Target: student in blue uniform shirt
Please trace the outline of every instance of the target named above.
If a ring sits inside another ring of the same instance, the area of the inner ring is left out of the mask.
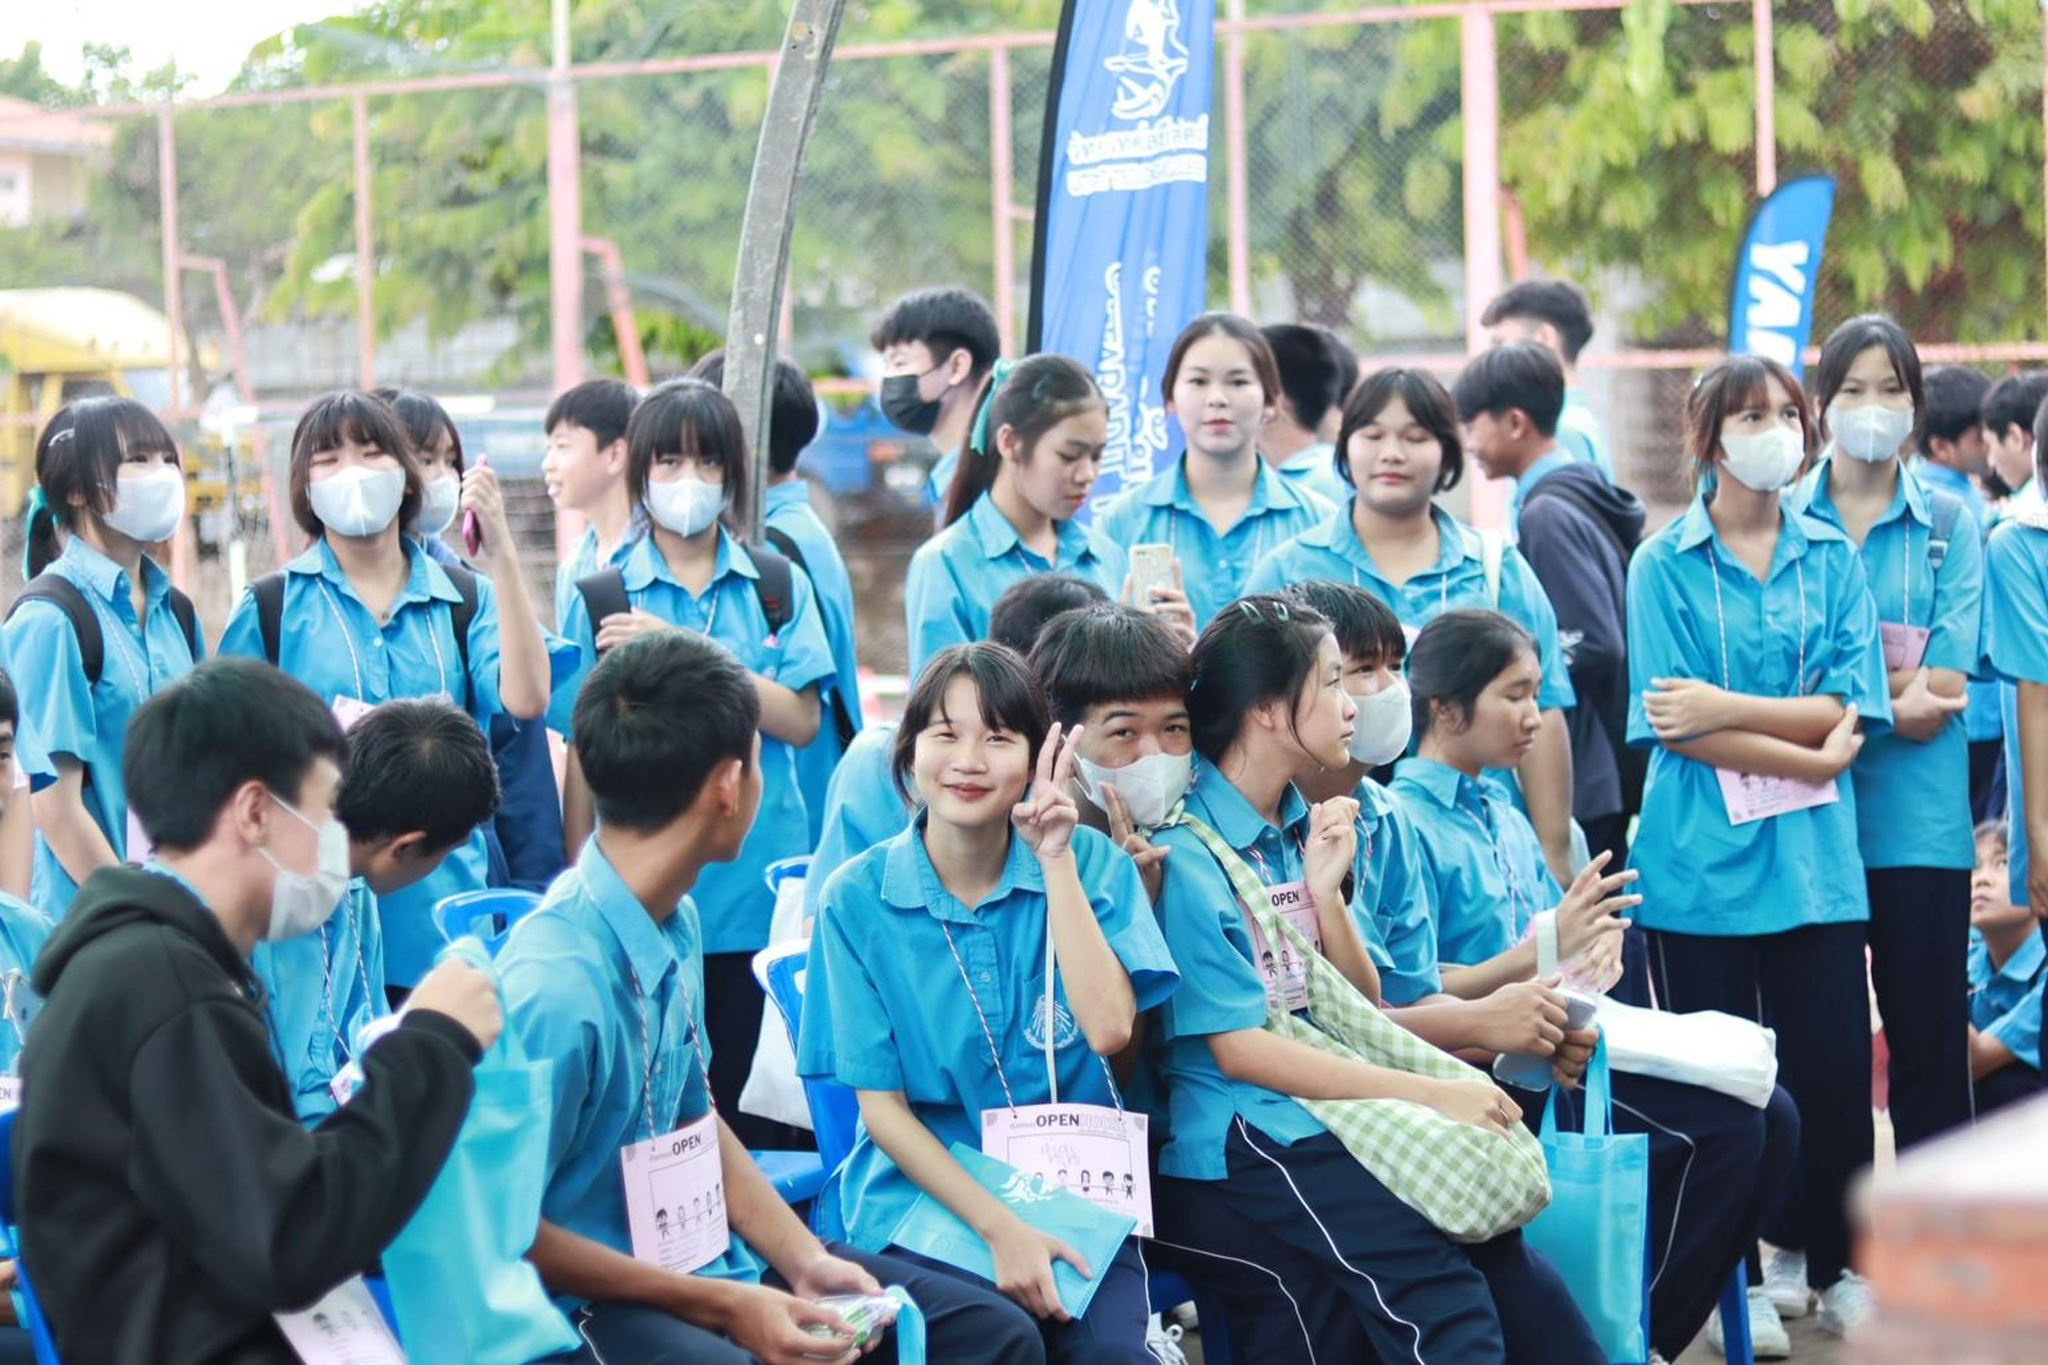
[[[17,601],[1,633],[10,674],[29,683],[23,697],[24,764],[33,794],[37,831],[31,899],[47,916],[61,920],[86,875],[142,853],[129,847],[131,826],[121,764],[126,725],[141,703],[204,657],[203,641],[179,619],[168,574],[145,551],[173,536],[185,513],[185,475],[169,431],[148,409],[128,398],[81,399],[62,408],[40,434],[35,471],[46,509],[29,531],[31,576],[53,574],[83,599],[102,637],[97,681],[86,675],[77,629],[63,606],[46,598]],[[65,536],[61,555],[54,552],[57,530]]]
[[[1984,395],[1982,409],[1987,464],[2003,499],[1996,512],[2001,521],[2042,503],[2042,486],[2035,467],[2034,417],[2043,403],[2048,401],[2048,369],[2030,369],[1998,379]]]
[[[1904,462],[1927,402],[1917,353],[1910,338],[1889,317],[1871,315],[1844,322],[1826,339],[1816,371],[1815,402],[1828,448],[1820,466],[1801,483],[1793,503],[1856,541],[1880,623],[1893,717],[1890,732],[1870,738],[1852,766],[1860,844],[1870,902],[1869,936],[1872,978],[1890,1049],[1890,1110],[1900,1150],[1968,1121],[1970,1100],[1962,987],[1968,938],[1972,846],[1965,685],[1981,660],[1983,560],[1976,519],[1962,501],[1923,486]]]
[[[2048,955],[2031,911],[2012,902],[2008,885],[2007,838],[2003,821],[1986,821],[1975,833],[1977,863],[1972,885],[1971,932],[1968,967],[1970,1028],[1969,1053],[1977,1116],[2040,1093],[2043,1087],[2040,1056],[2044,980],[2048,980]]]
[[[1242,1359],[1280,1364],[1321,1359],[1594,1362],[1605,1358],[1554,1270],[1513,1231],[1478,1245],[1459,1245],[1390,1192],[1294,1097],[1399,1098],[1504,1137],[1521,1118],[1514,1100],[1484,1078],[1438,1079],[1349,1060],[1268,1030],[1269,981],[1259,969],[1230,871],[1186,823],[1176,823],[1155,834],[1170,864],[1157,909],[1183,981],[1150,1023],[1171,1119],[1171,1137],[1159,1157],[1159,1243],[1200,1264],[1229,1297],[1234,1342]],[[1296,601],[1254,595],[1216,617],[1196,645],[1189,708],[1199,769],[1183,805],[1268,887],[1300,882],[1314,905],[1325,957],[1369,1003],[1381,989],[1344,892],[1355,854],[1355,804],[1342,797],[1309,808],[1294,785],[1299,775],[1344,765],[1357,710],[1343,686],[1343,659],[1326,622]]]
[[[985,379],[1002,352],[1002,341],[993,311],[978,295],[957,286],[936,286],[917,290],[894,301],[873,327],[869,341],[882,358],[884,373],[877,400],[884,417],[900,431],[929,439],[940,454],[925,483],[928,498],[934,506],[944,506],[960,456],[961,446],[974,420]]]
[[[1348,347],[1328,329],[1300,324],[1272,324],[1258,329],[1273,353],[1280,381],[1275,412],[1262,440],[1262,452],[1275,469],[1300,491],[1311,492],[1335,506],[1348,500],[1348,492],[1336,467],[1334,436],[1341,421],[1341,405],[1358,378],[1358,364]]]
[[[346,391],[324,396],[307,409],[293,432],[289,496],[296,522],[314,543],[285,567],[275,663],[352,721],[366,708],[394,698],[441,695],[461,706],[484,728],[500,710],[520,720],[535,719],[546,707],[550,665],[495,476],[487,467],[463,474],[461,509],[479,515],[486,573],[475,576],[476,607],[464,642],[456,641],[454,621],[463,595],[450,575],[408,534],[425,496],[419,461],[400,419],[389,404],[366,393]],[[433,905],[447,895],[484,887],[488,868],[484,836],[478,831],[426,878],[380,902],[390,987],[407,991],[430,969],[441,940],[430,919]],[[254,588],[246,592],[221,637],[221,654],[270,658]]]
[[[709,638],[729,650],[748,672],[760,700],[762,812],[738,856],[705,869],[695,896],[703,917],[713,1090],[744,1138],[756,1145],[787,1145],[790,1138],[737,1111],[759,1033],[764,997],[749,967],[751,954],[767,944],[774,903],[762,875],[770,863],[810,852],[809,825],[792,755],[814,739],[821,725],[820,685],[833,676],[832,660],[808,575],[792,571],[788,623],[771,633],[752,556],[732,530],[747,523],[748,454],[738,412],[719,390],[701,380],[684,378],[659,386],[640,403],[629,427],[628,492],[650,523],[621,572],[629,609],[593,623],[584,596],[573,598],[563,631],[583,649],[585,674],[598,654],[640,635],[680,629]],[[589,790],[571,752],[565,799],[569,843],[580,849],[590,830]],[[582,677],[557,689],[550,724],[574,739],[573,706]]]
[[[2048,841],[2048,734],[2048,514],[2039,502],[2023,503],[2017,496],[2007,501],[2003,523],[1993,532],[1987,549],[1985,618],[1989,660],[2001,679],[2009,812],[2010,876],[2014,903],[2028,905],[2036,916],[2048,921],[2048,860],[2037,875],[2028,852],[2037,839]],[[2048,398],[2044,398],[2034,420],[2037,432],[2048,433]],[[2037,455],[2042,446],[2030,441],[2030,447]]]
[[[256,945],[251,964],[267,989],[270,1022],[302,1119],[312,1123],[336,1108],[335,1078],[360,1047],[362,1027],[386,1013],[384,946],[378,914],[378,896],[389,896],[428,875],[481,824],[489,820],[498,801],[498,775],[489,746],[469,715],[437,698],[410,698],[386,702],[361,719],[349,732],[349,764],[336,798],[336,814],[348,832],[350,882],[340,908],[314,933]]]
[[[33,994],[27,983],[35,958],[54,929],[51,920],[29,904],[5,892],[0,892],[0,979],[6,980],[8,1022],[0,1022],[0,1075],[17,1076],[22,1032],[33,1009]],[[14,761],[15,735],[19,714],[17,695],[7,674],[0,670],[0,780],[4,780]],[[9,804],[19,798],[10,790],[0,800]]]
[[[596,800],[598,829],[539,909],[516,925],[498,961],[509,1023],[531,1057],[551,1064],[548,1154],[541,1226],[528,1255],[598,1360],[684,1360],[712,1365],[856,1357],[844,1320],[814,1299],[902,1283],[927,1316],[931,1359],[1030,1365],[1044,1358],[1035,1333],[999,1295],[905,1263],[817,1241],[775,1192],[716,1108],[706,1082],[704,936],[691,892],[703,870],[739,856],[762,798],[759,682],[725,649],[695,633],[673,629],[623,643],[598,666],[578,696],[573,725],[579,764]],[[637,1239],[622,1153],[698,1124],[717,1146],[718,1185],[692,1192],[692,1207],[723,1223],[730,1241],[679,1261],[649,1235],[665,1199],[640,1181],[644,1228]],[[893,1331],[872,1358],[895,1359]]]
[[[1557,356],[1566,376],[1567,390],[1556,433],[1559,447],[1574,460],[1594,466],[1611,483],[1615,470],[1603,431],[1576,385],[1576,366],[1579,355],[1595,332],[1587,297],[1576,286],[1561,280],[1528,280],[1515,283],[1488,303],[1482,317],[1491,346],[1535,341]]]
[[[501,712],[491,719],[488,734],[499,778],[500,798],[496,815],[481,826],[486,839],[490,884],[541,892],[565,866],[563,819],[552,754],[544,722],[520,722]],[[465,567],[446,537],[455,530],[466,461],[457,427],[439,400],[418,391],[381,388],[373,391],[397,412],[420,459],[424,491],[418,521],[408,529],[430,556],[443,566]],[[577,648],[563,637],[543,630],[553,682],[575,671]]]
[[[984,389],[984,399],[946,499],[940,530],[912,555],[905,586],[909,663],[913,675],[941,648],[982,639],[993,602],[1009,584],[1033,573],[1065,571],[1093,579],[1112,595],[1122,591],[1127,551],[1099,530],[1076,521],[1098,476],[1107,435],[1105,402],[1093,378],[1074,361],[1055,355],[1037,355],[1011,366],[999,364]]]
[[[1183,605],[1192,612],[1189,638],[1240,593],[1253,568],[1268,551],[1328,517],[1335,509],[1325,498],[1286,478],[1261,455],[1260,444],[1280,401],[1280,375],[1272,352],[1257,327],[1231,313],[1216,312],[1200,315],[1180,333],[1168,357],[1162,388],[1166,412],[1179,419],[1187,446],[1175,464],[1121,494],[1099,514],[1098,529],[1118,547],[1163,543],[1173,548],[1179,592],[1163,592],[1141,605],[1177,612]]]
[[[821,834],[828,784],[846,747],[863,726],[856,644],[856,616],[852,581],[834,536],[811,506],[809,486],[797,468],[801,454],[818,435],[822,415],[818,397],[804,371],[786,359],[777,361],[768,447],[769,470],[765,492],[765,529],[768,542],[803,568],[812,583],[835,670],[821,690],[822,717],[817,736],[796,754],[797,774],[815,844]],[[724,353],[716,350],[699,361],[690,373],[722,388]]]
[[[1049,1361],[1146,1362],[1147,1275],[1135,1240],[1127,1241],[1109,1266],[1090,1266],[1068,1245],[1035,1229],[969,1177],[947,1149],[952,1142],[981,1146],[984,1113],[1052,1103],[1122,1109],[1108,1063],[1133,1037],[1135,1015],[1170,995],[1176,976],[1132,861],[1095,830],[1079,828],[1071,783],[1078,735],[1052,723],[1039,685],[1015,653],[995,644],[948,648],[927,665],[907,703],[894,754],[894,777],[919,802],[912,826],[839,870],[825,889],[812,945],[798,1070],[834,1079],[858,1091],[863,1128],[854,1150],[823,1196],[826,1222],[863,1250],[882,1251],[920,1191],[939,1201],[983,1236],[993,1257],[996,1286],[1043,1325]],[[1104,1277],[1084,1318],[1071,1320],[1053,1283],[1054,1258]],[[1048,951],[1054,963],[1053,996],[1046,998]],[[976,1278],[932,1261],[933,1269]]]
[[[1566,983],[1597,994],[1609,983],[1621,937],[1619,915],[1639,899],[1624,892],[1634,872],[1604,875],[1607,857],[1599,855],[1565,891],[1551,879],[1529,824],[1483,772],[1510,757],[1536,730],[1534,644],[1520,627],[1495,612],[1458,611],[1440,617],[1422,632],[1408,658],[1419,753],[1398,767],[1394,792],[1420,835],[1423,866],[1439,931],[1447,989],[1472,1003],[1508,1012],[1521,1002],[1517,989],[1545,988],[1560,968]],[[1618,1072],[1613,1078],[1616,1130],[1649,1136],[1652,1209],[1652,1344],[1670,1359],[1682,1354],[1708,1320],[1731,1269],[1754,1245],[1760,1223],[1781,1200],[1798,1144],[1798,1111],[1782,1090],[1763,1109],[1700,1087]],[[1575,1083],[1595,1040],[1590,1030],[1519,1050],[1550,1057],[1557,1080]],[[1790,1342],[1759,1286],[1748,1312],[1759,1358],[1782,1358]],[[1443,1047],[1428,1019],[1411,1010],[1395,1017]],[[1518,1095],[1532,1120],[1542,1111],[1543,1092],[1523,1089]],[[1742,1197],[1686,1201],[1688,1188],[1740,1192]],[[1556,938],[1555,967],[1530,936]]]
[[[1822,1293],[1822,1329],[1843,1333],[1871,1311],[1869,1286],[1849,1269],[1848,1187],[1872,1156],[1865,926],[1870,906],[1857,842],[1856,795],[1847,771],[1863,744],[1859,721],[1876,733],[1891,716],[1875,609],[1855,546],[1837,529],[1782,504],[1813,447],[1813,426],[1797,379],[1775,362],[1745,355],[1712,366],[1689,393],[1685,410],[1685,445],[1703,489],[1690,508],[1638,549],[1629,574],[1630,743],[1653,748],[1631,864],[1642,873],[1637,921],[1648,929],[1658,1000],[1678,1012],[1713,1008],[1759,1020],[1777,1032],[1781,1082],[1800,1107],[1805,1128],[1797,1205],[1767,1236],[1779,1247],[1804,1245],[1804,1257],[1782,1252],[1777,1277],[1789,1306],[1804,1310],[1810,1289]]]
[[[1572,770],[1565,711],[1576,702],[1552,605],[1527,561],[1497,532],[1477,532],[1433,504],[1432,497],[1456,486],[1465,470],[1456,409],[1441,382],[1421,370],[1389,369],[1370,375],[1347,398],[1337,446],[1344,460],[1341,470],[1355,494],[1332,517],[1269,553],[1252,574],[1247,590],[1269,593],[1306,580],[1327,579],[1365,588],[1389,604],[1411,635],[1440,613],[1460,606],[1498,609],[1525,626],[1537,640],[1543,668],[1544,729],[1518,771],[1518,791],[1543,842],[1548,864],[1562,880],[1570,879]]]
[[[543,419],[547,450],[541,466],[547,491],[557,509],[580,515],[586,523],[573,551],[558,565],[553,598],[557,628],[566,620],[577,581],[605,567],[621,567],[645,526],[626,492],[626,429],[640,396],[632,386],[618,379],[602,378],[583,382],[556,396]]]
[[[827,789],[820,836],[809,864],[803,896],[806,920],[815,915],[819,898],[832,872],[867,849],[894,837],[908,825],[911,807],[892,776],[896,723],[892,721],[863,729],[837,765]],[[990,613],[988,639],[1022,654],[1029,653],[1047,622],[1074,608],[1108,601],[1108,595],[1094,582],[1067,574],[1039,574],[1017,581],[1002,593]]]

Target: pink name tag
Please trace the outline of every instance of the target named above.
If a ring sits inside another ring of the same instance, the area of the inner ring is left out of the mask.
[[[1929,628],[1886,622],[1880,622],[1881,644],[1886,671],[1913,671],[1921,667],[1931,632]]]
[[[1792,778],[1716,770],[1730,825],[1739,826],[1786,813],[1837,803],[1840,798],[1837,780],[1815,784]]]
[[[1136,1236],[1152,1236],[1152,1202],[1148,1168],[1147,1116],[1096,1105],[1052,1104],[983,1110],[982,1152],[1039,1179],[1045,1188],[1060,1188],[1137,1221]]]
[[[1291,1013],[1308,1007],[1307,979],[1308,964],[1298,958],[1290,942],[1269,943],[1254,916],[1246,915],[1256,963],[1265,981],[1269,1003],[1278,1004]],[[1292,924],[1317,952],[1321,951],[1320,929],[1313,900],[1304,880],[1265,887],[1271,909]]]
[[[670,1133],[620,1149],[633,1258],[678,1274],[688,1274],[724,1254],[730,1243],[723,1192],[719,1131],[715,1112]]]

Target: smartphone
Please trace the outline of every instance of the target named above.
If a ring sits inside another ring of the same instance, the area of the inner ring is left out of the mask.
[[[482,536],[480,522],[474,511],[466,511],[463,516],[462,529],[462,538],[465,551],[471,558],[478,554],[482,546]],[[478,456],[477,463],[479,467],[488,467],[488,454],[484,453]]]
[[[1132,547],[1129,558],[1133,606],[1146,607],[1151,605],[1151,588],[1175,589],[1175,554],[1172,545],[1161,543],[1142,543]]]

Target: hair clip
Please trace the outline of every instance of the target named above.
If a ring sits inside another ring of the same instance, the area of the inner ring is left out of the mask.
[[[48,442],[52,446],[61,441],[71,438],[75,435],[75,427],[69,427],[51,435]]]

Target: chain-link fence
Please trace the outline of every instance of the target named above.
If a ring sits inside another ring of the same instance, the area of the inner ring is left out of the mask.
[[[1765,8],[1773,33],[1759,64],[1755,5],[1559,0],[1367,10],[1314,0],[1254,0],[1220,26],[1209,241],[1213,300],[1333,326],[1367,356],[1457,366],[1476,291],[1521,274],[1563,274],[1589,289],[1600,325],[1580,378],[1628,480],[1665,509],[1682,497],[1673,421],[1688,374],[1721,338],[1734,249],[1769,168],[1828,170],[1841,185],[1816,307],[1821,326],[1870,308],[1896,313],[1929,352],[2003,366],[2048,358],[2043,235],[2042,16],[2034,0],[1795,0]],[[0,288],[95,285],[180,312],[197,360],[174,415],[197,474],[188,574],[211,629],[225,617],[230,576],[265,572],[300,543],[281,507],[290,424],[311,394],[364,379],[433,391],[458,405],[466,444],[500,468],[537,585],[552,574],[556,524],[537,475],[550,367],[548,124],[544,33],[375,34],[374,16],[357,31],[302,30],[255,61],[229,97],[156,108],[74,110],[113,141],[86,154],[93,186],[67,213],[0,232]],[[929,526],[917,472],[934,454],[889,432],[865,397],[869,323],[892,297],[919,284],[963,283],[992,299],[1014,348],[1023,342],[1054,0],[952,5],[931,0],[850,12],[808,159],[783,326],[785,349],[825,382],[834,417],[807,471],[856,575],[865,663],[901,668],[901,570]],[[609,301],[622,292],[652,376],[678,373],[719,341],[780,19],[773,0],[748,0],[690,27],[641,21],[626,0],[577,15],[578,230],[586,237],[585,369],[620,373],[624,360]],[[162,339],[102,374],[58,375],[2,412],[11,514],[33,426],[63,398],[110,381],[171,407]],[[1498,186],[1467,188],[1471,96],[1498,112]],[[1501,267],[1466,259],[1472,215],[1499,215]],[[165,296],[165,228],[174,233],[180,299]],[[1233,71],[1242,70],[1242,120],[1228,115]],[[0,157],[14,114],[0,105]],[[4,587],[19,582],[10,542]]]

